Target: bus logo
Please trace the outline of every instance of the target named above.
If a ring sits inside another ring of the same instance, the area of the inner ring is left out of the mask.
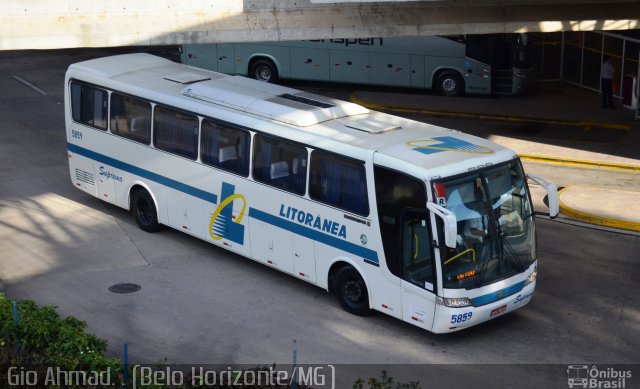
[[[568,380],[568,386],[571,388],[578,387],[587,388],[589,374],[587,365],[569,365],[567,370]]]
[[[446,151],[450,151],[480,154],[491,154],[495,151],[487,147],[476,145],[463,140],[448,136],[443,136],[441,137],[435,137],[431,139],[407,141],[406,144],[415,150],[424,154],[433,154]]]
[[[245,213],[247,204],[246,199],[242,194],[234,194],[235,186],[227,183],[223,181],[221,192],[221,202],[212,214],[209,225],[209,231],[210,237],[214,240],[226,239],[239,244],[244,244],[244,234],[245,226],[241,224],[243,218]],[[233,204],[235,200],[239,200],[243,203],[242,208],[238,216],[234,220],[233,211]]]

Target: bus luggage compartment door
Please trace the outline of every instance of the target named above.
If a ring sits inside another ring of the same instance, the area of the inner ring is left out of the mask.
[[[304,79],[324,81],[329,81],[330,77],[329,56],[329,50],[327,49],[292,47],[290,50],[291,68],[291,78],[298,79]]]
[[[116,200],[115,183],[118,179],[122,180],[118,174],[113,171],[116,170],[108,166],[103,165],[99,163],[94,163],[95,175],[97,179],[97,192],[98,198],[110,203],[116,204]]]
[[[361,51],[331,50],[330,57],[330,73],[331,81],[367,84],[370,82],[370,70],[369,51]]]
[[[413,55],[411,57],[411,87],[421,88],[425,88],[425,56]]]
[[[316,275],[315,252],[314,241],[308,238],[296,235],[292,235],[292,240],[294,275],[316,284]]]
[[[371,83],[378,85],[387,85],[403,87],[409,87],[411,84],[411,63],[409,55],[394,53],[381,53],[373,52],[370,55],[371,71]]]
[[[251,242],[251,252],[253,258],[271,267],[275,267],[286,272],[293,274],[294,268],[293,264],[292,243],[292,233],[288,231],[259,220],[250,219]]]

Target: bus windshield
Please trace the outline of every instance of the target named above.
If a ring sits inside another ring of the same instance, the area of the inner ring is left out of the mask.
[[[442,263],[444,283],[444,288],[474,288],[507,278],[524,271],[533,263],[536,257],[534,224],[532,220],[532,208],[521,164],[516,160],[507,163],[455,177],[436,181],[434,187],[438,203],[443,204],[456,215],[458,232],[456,249],[443,247]]]

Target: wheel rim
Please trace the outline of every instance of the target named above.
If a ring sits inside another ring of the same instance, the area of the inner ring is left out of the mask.
[[[269,81],[271,78],[272,74],[270,69],[266,66],[259,66],[256,70],[256,79],[263,81]]]
[[[457,92],[457,83],[455,79],[449,78],[447,78],[443,80],[442,84],[442,88],[445,93],[445,94],[449,95],[454,94]]]
[[[358,305],[362,302],[362,298],[363,294],[362,287],[358,281],[354,279],[349,279],[344,285],[342,294],[346,302],[353,306]]]
[[[143,224],[148,225],[153,222],[153,212],[149,203],[145,199],[140,199],[137,203],[137,214],[139,219]]]

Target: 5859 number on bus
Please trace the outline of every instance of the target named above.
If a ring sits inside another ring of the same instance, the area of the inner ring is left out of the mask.
[[[472,312],[467,312],[467,313],[455,315],[452,315],[451,319],[451,323],[460,323],[464,322],[468,320],[472,317]]]

